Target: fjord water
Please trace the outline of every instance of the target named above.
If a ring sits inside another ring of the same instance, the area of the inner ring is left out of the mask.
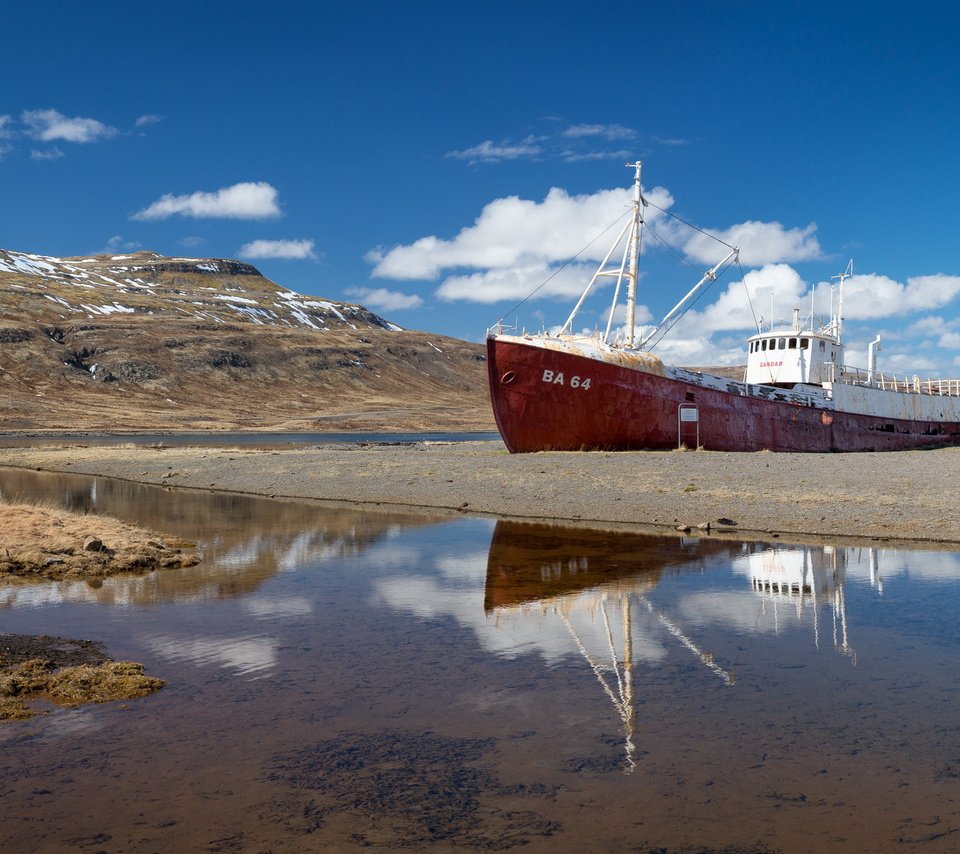
[[[465,517],[455,518],[154,488],[119,481],[0,470],[0,493],[13,499],[39,499],[115,516],[197,541],[204,557],[199,566],[138,577],[0,586],[0,631],[102,640],[113,657],[141,662],[168,686],[146,699],[66,710],[0,727],[0,843],[4,850],[54,851],[451,849],[805,851],[955,851],[959,840],[960,554],[825,545],[749,544],[711,538],[654,537]]]

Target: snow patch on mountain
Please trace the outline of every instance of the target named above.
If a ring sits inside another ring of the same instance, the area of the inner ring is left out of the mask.
[[[16,298],[21,306],[29,292],[56,304],[70,315],[101,316],[118,313],[161,313],[169,310],[220,323],[244,319],[260,324],[317,329],[372,327],[403,332],[402,328],[359,306],[301,295],[265,279],[252,265],[227,259],[169,258],[145,251],[131,254],[64,258],[0,250],[0,301]],[[70,296],[78,287],[84,291],[82,302]]]

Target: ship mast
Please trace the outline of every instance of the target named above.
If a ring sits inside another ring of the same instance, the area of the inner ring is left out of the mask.
[[[626,318],[627,332],[627,347],[633,349],[635,342],[635,320],[640,227],[643,222],[641,206],[643,200],[641,194],[641,178],[642,162],[638,160],[633,164],[626,164],[627,168],[635,167],[635,175],[633,201],[633,218],[629,241],[629,270],[626,274],[627,280]]]
[[[853,275],[853,260],[851,259],[843,273],[839,275],[830,277],[839,281],[838,294],[838,306],[837,313],[832,319],[832,331],[838,344],[841,342],[843,315],[843,291],[845,279]]]
[[[640,181],[642,161],[625,165],[635,169],[635,176],[633,200],[633,216],[623,228],[597,269],[560,331],[560,336],[572,332],[572,324],[580,309],[600,277],[612,277],[616,279],[613,301],[610,310],[604,341],[609,341],[613,317],[622,283],[626,277],[628,283],[626,304],[627,316],[627,346],[633,348],[635,336],[634,327],[636,308],[637,276],[639,256],[639,242],[640,226],[644,223],[641,208],[648,203],[641,196]],[[629,233],[619,265],[608,266],[614,253],[623,242],[625,234]]]
[[[642,197],[641,186],[642,160],[624,165],[635,170],[631,219],[625,224],[580,297],[558,334],[562,336],[572,333],[572,323],[600,277],[611,277],[616,279],[616,283],[605,335],[602,340],[609,345],[613,318],[623,281],[627,279],[625,341],[622,346],[626,349],[647,348],[666,331],[686,310],[695,296],[705,287],[716,281],[719,272],[739,258],[739,247],[733,247],[720,241],[731,249],[730,253],[710,270],[706,272],[700,280],[668,314],[637,344],[635,326],[641,228],[645,223],[642,210],[649,203]],[[614,252],[623,244],[625,235],[627,239],[619,265],[610,263]]]

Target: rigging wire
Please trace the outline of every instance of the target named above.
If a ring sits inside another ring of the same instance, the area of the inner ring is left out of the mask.
[[[669,332],[691,308],[693,308],[720,277],[729,269],[733,262],[731,261],[717,271],[714,279],[700,291],[700,292],[669,325],[659,331],[656,340],[652,342],[647,342],[647,349],[652,351]]]
[[[628,209],[599,233],[577,253],[573,256],[565,261],[561,266],[556,269],[532,291],[508,311],[501,316],[501,320],[512,314],[564,269],[568,266],[623,219],[632,209]]]
[[[749,291],[746,285],[743,271],[738,256],[737,260],[737,264],[740,274],[741,282],[743,283],[746,296],[753,318],[755,326],[757,327],[758,333],[762,331],[760,327]]]
[[[687,221],[665,209],[660,207],[649,200],[645,200],[649,206],[653,207],[670,217],[680,222],[698,232],[726,246],[732,250],[735,247],[713,234]]]

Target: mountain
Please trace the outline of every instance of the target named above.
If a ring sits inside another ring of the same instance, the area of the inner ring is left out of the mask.
[[[494,429],[487,396],[483,348],[478,344],[402,328],[360,306],[300,295],[265,278],[254,266],[232,260],[163,257],[152,252],[60,258],[0,250],[0,430],[188,430],[211,429],[296,430],[427,430]]]

